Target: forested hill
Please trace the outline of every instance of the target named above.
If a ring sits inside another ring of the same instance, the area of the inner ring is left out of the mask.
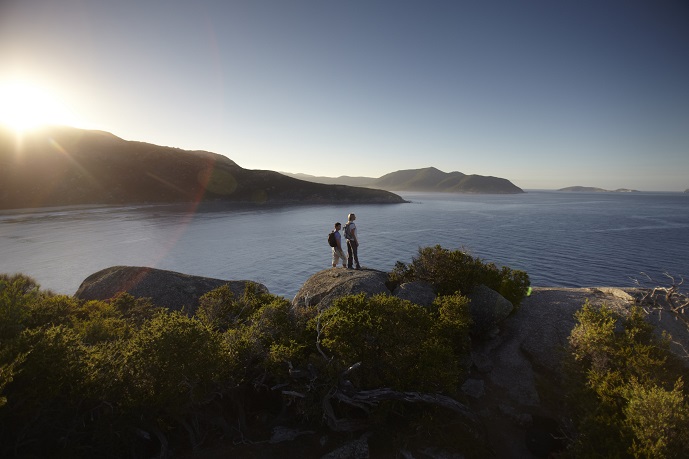
[[[463,193],[487,193],[500,194],[523,193],[522,189],[514,185],[507,179],[489,176],[473,175],[467,175],[457,171],[448,173],[441,171],[433,167],[419,169],[403,170],[387,174],[379,178],[373,183],[374,187],[392,191],[411,191],[434,192]]]
[[[387,174],[379,178],[367,177],[353,177],[343,176],[335,178],[310,176],[305,174],[285,174],[294,177],[319,183],[337,183],[350,185],[363,186],[391,191],[443,192],[448,193],[471,193],[504,194],[523,193],[523,190],[506,179],[491,176],[469,175],[456,171],[447,173],[433,167],[419,169],[401,170]]]
[[[402,198],[387,191],[338,185],[326,185],[299,180],[273,171],[244,169],[225,156],[205,151],[192,151],[140,142],[124,140],[110,133],[64,127],[51,127],[21,135],[0,126],[0,209],[25,208],[70,205],[199,202],[283,203],[392,203],[405,202]]]

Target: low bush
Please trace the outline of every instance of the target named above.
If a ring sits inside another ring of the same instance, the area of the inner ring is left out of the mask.
[[[398,283],[414,281],[426,281],[432,285],[438,295],[449,295],[459,292],[465,295],[471,293],[476,286],[483,284],[495,290],[518,307],[526,294],[530,283],[529,277],[525,272],[511,269],[507,267],[499,268],[491,263],[486,263],[460,250],[450,250],[437,245],[433,247],[420,248],[410,264],[406,264],[398,261],[390,275],[390,280],[394,283]]]
[[[369,298],[361,294],[340,298],[317,318],[318,324],[312,319],[311,328],[320,327],[320,339],[324,352],[335,360],[337,368],[343,370],[358,362],[362,365],[352,376],[352,382],[358,387],[364,389],[387,387],[398,390],[453,393],[457,391],[463,372],[460,364],[467,350],[469,321],[466,298],[458,296],[447,297],[437,300],[433,311],[389,295],[377,295]]]
[[[607,307],[595,308],[587,302],[576,315],[578,321],[569,338],[570,357],[567,367],[569,386],[568,404],[576,423],[575,439],[570,452],[573,457],[636,457],[677,458],[689,456],[689,399],[683,385],[686,370],[669,351],[667,337],[659,338],[645,318],[644,312],[636,306],[626,316]]]
[[[12,275],[0,274],[0,343],[15,338],[26,327],[26,323],[29,313],[29,308],[41,294],[37,283],[29,277],[19,274]]]
[[[238,298],[225,286],[203,295],[195,316],[156,307],[149,301],[123,293],[108,301],[87,301],[43,291],[30,277],[0,275],[0,456],[45,457],[148,457],[167,454],[173,446],[197,446],[205,438],[244,439],[247,434],[263,440],[276,420],[306,423],[309,429],[320,429],[325,416],[366,417],[368,425],[382,433],[393,420],[399,427],[391,438],[405,439],[408,433],[444,422],[442,403],[410,404],[394,398],[374,402],[364,411],[343,401],[334,401],[334,393],[347,394],[366,389],[435,395],[457,395],[465,376],[467,357],[470,352],[468,299],[458,294],[442,295],[427,309],[392,296],[344,296],[325,312],[312,308],[293,308],[288,300],[249,288]],[[343,377],[349,366],[358,362],[360,366]],[[458,420],[456,433],[465,428]],[[338,413],[325,413],[327,405]]]

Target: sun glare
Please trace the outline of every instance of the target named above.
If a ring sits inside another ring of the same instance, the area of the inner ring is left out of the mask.
[[[13,81],[9,82],[0,82],[0,123],[20,132],[37,128],[44,125],[75,125],[75,119],[62,103],[50,92],[36,85],[21,81]]]

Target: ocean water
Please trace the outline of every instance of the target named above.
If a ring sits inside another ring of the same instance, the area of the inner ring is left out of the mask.
[[[589,286],[635,287],[635,280],[646,286],[670,284],[664,274],[689,277],[689,193],[572,193],[548,191],[531,191],[517,195],[471,195],[400,193],[411,203],[394,205],[323,206],[298,206],[263,208],[204,209],[175,206],[141,206],[85,208],[55,208],[0,212],[0,273],[25,273],[36,279],[43,288],[72,295],[87,276],[101,269],[116,265],[148,266],[190,274],[230,280],[248,279],[264,283],[272,293],[292,298],[310,275],[330,267],[330,251],[326,239],[335,221],[345,224],[349,212],[356,213],[360,240],[359,259],[364,267],[389,271],[397,261],[409,262],[420,247],[439,244],[449,249],[462,249],[483,260],[528,272],[534,286],[584,287]]]

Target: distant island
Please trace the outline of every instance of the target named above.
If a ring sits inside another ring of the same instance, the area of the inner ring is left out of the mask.
[[[604,192],[611,193],[609,192],[623,193],[640,192],[637,190],[622,188],[614,190],[607,190],[602,188],[581,186],[570,186],[572,187],[561,188],[556,191],[575,192]]]
[[[336,184],[335,183],[394,191],[462,193],[508,194],[525,193],[522,189],[514,185],[507,179],[489,176],[473,175],[468,175],[457,171],[448,173],[441,171],[434,167],[404,170],[389,173],[378,178],[368,177],[356,177],[342,176],[337,178],[312,176],[304,174],[296,174],[282,173],[293,177],[318,183]]]
[[[244,169],[225,156],[205,151],[192,151],[140,142],[124,140],[108,132],[62,127],[52,127],[25,134],[19,139],[13,131],[0,126],[0,209],[9,209],[77,205],[117,205],[147,203],[237,203],[249,204],[292,203],[317,204],[348,203],[402,203],[406,200],[386,190],[340,185],[325,185],[297,179],[273,171]]]

